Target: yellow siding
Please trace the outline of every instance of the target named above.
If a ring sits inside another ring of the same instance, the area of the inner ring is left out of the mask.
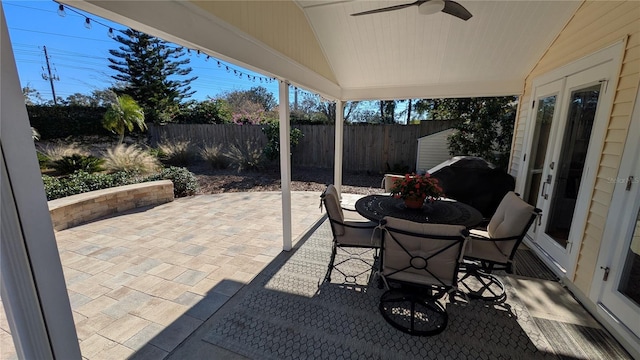
[[[514,127],[514,133],[515,139],[512,148],[511,163],[509,164],[510,174],[516,176],[521,171],[520,167],[520,163],[522,155],[522,151],[524,144],[524,140],[526,124],[526,119],[531,108],[524,104],[530,104],[532,100],[530,95],[523,95],[520,99],[520,112],[517,117]]]
[[[249,35],[333,82],[337,82],[311,27],[301,9],[291,1],[257,0],[259,1],[192,1],[198,6]]]
[[[608,126],[603,152],[599,162],[596,185],[589,208],[588,219],[581,245],[575,275],[573,281],[580,290],[588,294],[595,271],[595,267],[614,186],[612,181],[617,175],[622,153],[628,130],[640,79],[640,1],[585,1],[555,40],[527,77],[525,83],[525,97],[531,94],[533,79],[550,71],[577,60],[627,37],[627,42],[614,105]],[[522,104],[516,129],[524,129],[530,101]],[[519,148],[513,151],[519,153],[523,150]],[[516,140],[516,144],[523,143]],[[514,159],[514,166],[518,159]]]
[[[609,126],[609,129],[627,129],[629,124],[628,123],[628,117],[624,116],[612,116],[611,119]]]
[[[621,154],[623,150],[623,148],[622,144],[610,142],[605,144],[605,146],[603,150],[603,154],[610,154],[614,155]]]
[[[621,89],[635,88],[638,84],[634,83],[637,79],[634,73],[633,75],[625,76],[621,76],[619,81],[619,85],[618,88]]]
[[[601,166],[598,173],[598,178],[607,180],[610,179],[614,179],[617,175],[617,168],[613,168],[604,166]]]
[[[610,193],[613,191],[615,183],[606,179],[602,179],[598,178],[595,185],[595,189],[606,193]]]

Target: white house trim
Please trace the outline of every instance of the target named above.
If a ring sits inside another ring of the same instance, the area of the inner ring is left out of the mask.
[[[335,136],[334,165],[334,184],[339,194],[341,194],[341,190],[343,171],[343,152],[344,138],[343,134],[344,130],[344,118],[343,114],[344,110],[344,103],[341,101],[337,101],[336,104]]]
[[[2,293],[4,305],[14,338],[17,353],[27,359],[53,358],[62,359],[80,359],[81,355],[62,269],[42,181],[23,97],[3,11],[0,6],[1,39],[0,82],[0,143],[3,162],[2,187],[2,256],[4,261],[8,255],[11,260],[2,262]],[[24,272],[30,269],[30,274]]]
[[[284,81],[280,81],[279,86],[279,119],[280,123],[279,127],[280,149],[281,186],[282,206],[283,238],[283,251],[289,251],[292,247],[292,227],[291,204],[291,165],[290,136],[289,95],[289,84]]]

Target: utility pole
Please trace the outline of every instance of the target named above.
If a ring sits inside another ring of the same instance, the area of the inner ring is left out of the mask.
[[[53,96],[54,105],[57,105],[57,99],[54,86],[54,80],[58,81],[60,80],[58,76],[54,74],[55,75],[52,75],[52,71],[50,66],[49,57],[47,51],[46,46],[43,46],[45,57],[47,68],[48,75],[46,74],[42,74],[42,78],[46,81],[48,80],[50,83]]]
[[[294,110],[298,110],[298,89],[296,86],[294,89]]]

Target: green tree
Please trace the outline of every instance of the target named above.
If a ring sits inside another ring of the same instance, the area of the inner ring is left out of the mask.
[[[379,100],[380,117],[383,124],[395,124],[395,115],[396,101],[392,100]]]
[[[25,99],[25,105],[32,105],[41,104],[45,103],[45,101],[39,92],[32,87],[31,87],[29,83],[28,85],[22,88],[22,92]]]
[[[273,161],[279,158],[279,153],[280,147],[279,122],[271,122],[266,126],[262,128],[262,132],[267,136],[267,144],[264,149],[263,153],[268,160]],[[300,143],[299,142],[304,135],[300,129],[294,128],[290,128],[290,146],[291,150]]]
[[[220,97],[226,100],[232,108],[234,112],[239,111],[248,103],[257,104],[265,111],[272,111],[277,106],[277,102],[273,94],[268,91],[265,87],[257,86],[247,90],[237,90],[224,93]]]
[[[116,36],[116,40],[121,44],[117,50],[108,50],[113,57],[107,58],[112,64],[108,66],[118,72],[113,78],[122,84],[122,88],[116,90],[116,92],[130,95],[144,110],[148,120],[157,123],[170,122],[178,112],[180,103],[195,93],[188,85],[198,77],[182,78],[189,75],[192,69],[184,66],[189,64],[190,60],[184,57],[185,53],[183,48],[169,47],[165,41],[135,30],[129,29]]]
[[[229,105],[224,99],[214,99],[210,98],[203,101],[190,103],[183,106],[182,105],[180,113],[175,119],[177,123],[198,124],[221,124],[230,123],[232,118],[231,110]]]
[[[469,155],[482,157],[500,168],[506,169],[509,160],[511,143],[516,112],[517,98],[512,96],[510,97],[476,98],[454,99],[437,99],[421,100],[416,103],[416,111],[425,111],[429,113],[428,119],[460,119],[455,128],[455,132],[448,138],[450,155]]]
[[[295,104],[291,104],[291,121],[295,123],[318,123],[331,124],[335,123],[336,115],[336,103],[334,102],[323,100],[319,97],[311,93],[302,91],[298,105],[296,110]],[[352,116],[356,113],[359,103],[358,101],[345,102],[343,113],[343,118],[345,122],[349,122]]]
[[[145,130],[146,128],[144,111],[130,95],[122,95],[117,97],[117,101],[111,105],[105,113],[103,120],[103,125],[106,129],[119,135],[119,144],[123,143],[125,131],[128,130],[129,132],[133,131],[136,126],[141,130]]]

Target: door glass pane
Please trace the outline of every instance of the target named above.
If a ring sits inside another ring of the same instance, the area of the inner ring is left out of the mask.
[[[570,228],[578,195],[592,129],[595,118],[600,90],[600,84],[572,92],[570,106],[559,159],[558,161],[552,200],[549,212],[546,233],[562,246],[566,247]]]
[[[640,210],[636,218],[635,227],[631,240],[631,243],[627,252],[625,264],[623,268],[622,277],[620,281],[618,290],[639,305],[640,305]]]
[[[541,181],[544,162],[548,144],[552,121],[556,103],[556,94],[539,100],[538,110],[536,116],[536,120],[532,150],[530,157],[530,162],[526,189],[524,197],[528,203],[535,205],[539,194],[539,190]]]

